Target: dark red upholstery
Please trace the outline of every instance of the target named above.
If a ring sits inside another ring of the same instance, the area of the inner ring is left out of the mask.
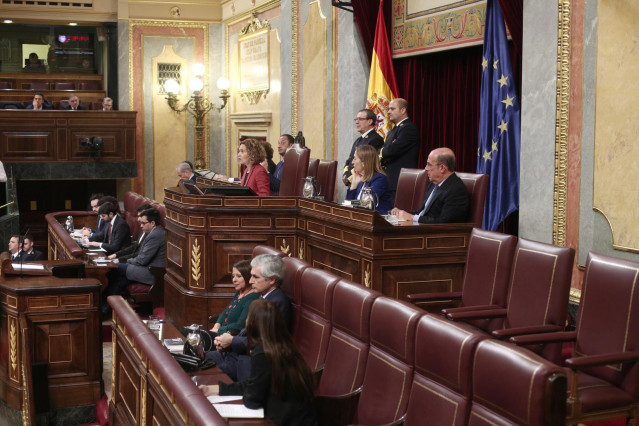
[[[30,83],[30,89],[33,90],[49,90],[49,82],[38,81],[34,81]]]
[[[284,162],[280,187],[279,195],[286,196],[302,196],[302,191],[304,183],[304,179],[307,175],[310,154],[310,150],[295,145],[290,149],[288,150],[284,157]]]
[[[309,161],[308,171],[307,176],[316,177],[317,177],[317,172],[320,159],[310,158]]]
[[[134,192],[129,191],[125,193],[123,202],[124,206],[124,209],[121,214],[128,224],[130,228],[132,237],[135,241],[138,239],[140,231],[140,226],[137,220],[137,208],[146,203],[151,205],[151,201],[142,195]]]
[[[468,245],[468,253],[465,268],[463,287],[461,292],[428,293],[407,295],[410,301],[417,304],[459,298],[461,302],[458,308],[445,309],[443,313],[459,312],[470,309],[505,308],[506,304],[514,252],[517,240],[515,236],[474,228],[471,233]],[[495,319],[483,319],[472,322],[473,325],[487,331],[491,331],[502,327],[503,321],[500,317]]]
[[[561,368],[543,358],[510,344],[493,340],[485,340],[480,342],[475,353],[472,371],[473,396],[468,426],[483,425],[563,425],[565,421],[565,413],[566,377]]]
[[[11,89],[11,83],[8,81],[0,81],[0,89]]]
[[[80,82],[79,85],[79,90],[101,90],[102,88],[101,83],[98,81],[88,81],[84,82]]]
[[[361,424],[386,424],[397,420],[405,414],[408,401],[409,391],[413,377],[414,346],[416,325],[423,312],[417,308],[405,302],[390,299],[382,296],[375,299],[372,307],[370,325],[370,348],[366,364],[362,391],[360,396],[355,422]]]
[[[54,90],[75,90],[75,86],[73,82],[55,82],[53,86]]]
[[[286,256],[287,255],[280,250],[276,248],[264,245],[258,245],[256,246],[255,246],[252,252],[252,256],[255,257],[259,255],[267,254],[274,255],[282,257],[282,258]]]
[[[421,424],[425,413],[428,413],[428,424],[443,425],[461,426],[466,424],[471,402],[471,376],[474,353],[478,343],[488,337],[465,324],[457,324],[433,315],[423,315],[417,325],[415,345],[415,373],[410,393],[406,419],[406,424]]]
[[[61,110],[62,109],[68,106],[69,104],[67,99],[64,99],[59,101],[57,106],[56,108]]]
[[[309,265],[303,261],[297,258],[285,256],[283,258],[285,266],[285,276],[280,288],[290,297],[292,309],[291,323],[290,327],[294,335],[299,324],[300,306],[301,295],[300,291],[302,279],[302,273]]]
[[[421,207],[424,201],[424,197],[428,186],[429,180],[427,175],[425,169],[402,168],[399,175],[397,189],[395,197],[395,207],[407,211],[415,210]]]
[[[317,178],[321,186],[321,191],[320,195],[324,196],[326,201],[333,201],[335,198],[335,185],[337,173],[337,161],[321,160],[319,162],[317,173]]]
[[[102,110],[103,108],[103,103],[100,101],[92,101],[94,102],[90,102],[89,107],[90,110]]]
[[[301,275],[299,315],[296,320],[293,339],[297,347],[312,371],[316,371],[323,368],[331,329],[331,322],[333,291],[338,279],[335,275],[323,270],[312,268],[306,268]]]
[[[465,185],[469,193],[470,199],[470,205],[468,222],[474,223],[476,227],[482,227],[484,208],[489,176],[486,174],[480,174],[456,172],[457,176],[461,178]]]

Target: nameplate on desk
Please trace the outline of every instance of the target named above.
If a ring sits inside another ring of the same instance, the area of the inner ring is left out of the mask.
[[[30,264],[26,263],[12,262],[12,266],[14,270],[25,270],[23,271],[30,270],[44,270],[44,265],[40,264]]]

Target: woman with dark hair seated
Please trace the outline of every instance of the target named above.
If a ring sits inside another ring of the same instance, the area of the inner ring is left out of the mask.
[[[270,196],[270,179],[267,170],[260,164],[266,159],[266,154],[263,146],[257,140],[248,138],[240,142],[238,149],[237,159],[239,164],[246,167],[240,181],[240,185],[249,187],[259,196]],[[228,177],[218,174],[213,179],[226,181]]]
[[[232,282],[236,291],[231,302],[227,307],[219,316],[214,326],[210,331],[219,335],[227,332],[239,331],[245,327],[246,320],[250,304],[255,300],[259,298],[259,294],[254,292],[250,283],[251,271],[250,261],[246,260],[242,260],[234,264],[232,271]]]
[[[373,146],[367,145],[362,145],[357,148],[354,154],[352,164],[353,168],[351,185],[346,194],[346,200],[356,200],[360,199],[362,189],[366,187],[370,187],[377,197],[377,205],[376,210],[381,214],[387,214],[393,207],[393,203],[391,194],[388,190],[388,185],[387,178],[381,167],[377,150]]]
[[[228,384],[221,382],[217,385],[198,386],[206,396],[215,394],[226,395],[242,395],[244,406],[253,409],[263,407],[265,415],[277,425],[317,425],[318,421],[313,405],[313,397],[314,381],[312,373],[294,344],[280,311],[274,303],[268,300],[257,300],[250,305],[246,326],[249,342],[252,347],[251,354],[251,376],[245,381]]]

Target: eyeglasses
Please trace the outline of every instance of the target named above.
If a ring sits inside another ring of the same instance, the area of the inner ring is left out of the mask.
[[[369,120],[366,118],[362,118],[358,117],[354,119],[354,122],[363,121]]]
[[[141,225],[145,225],[149,223],[150,222],[146,221],[138,220],[139,224]]]

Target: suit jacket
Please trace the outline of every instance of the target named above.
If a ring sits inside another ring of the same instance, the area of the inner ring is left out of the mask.
[[[142,243],[146,236],[146,233],[143,232],[137,241],[134,241],[131,245],[116,252],[116,257],[119,262],[123,262],[130,258],[136,257],[138,254]]]
[[[415,124],[410,121],[410,119],[406,119],[390,131],[386,138],[385,143],[381,151],[382,157],[382,163],[388,178],[389,188],[392,192],[396,191],[399,175],[401,168],[416,168],[419,156],[420,142],[419,130]]]
[[[154,281],[154,277],[148,267],[160,267],[164,268],[166,264],[165,231],[163,227],[158,225],[146,236],[140,245],[139,254],[135,257],[127,260],[128,266],[126,270],[126,278],[132,281],[152,285]]]
[[[44,256],[43,253],[37,250],[33,250],[29,253],[20,252],[23,254],[23,261],[39,261],[44,260]]]
[[[79,105],[77,109],[78,110],[87,110],[87,107],[83,105]],[[69,105],[67,105],[62,108],[64,110],[72,110],[72,107]]]
[[[272,195],[278,195],[279,193],[280,186],[283,168],[284,161],[282,160],[276,165],[274,173],[269,175],[270,181],[270,189]]]
[[[349,181],[353,181],[350,178],[352,172],[352,161],[354,157],[354,153],[359,146],[366,145],[371,145],[379,152],[380,148],[382,148],[384,144],[384,140],[374,129],[364,136],[359,136],[353,143],[349,156],[346,161],[344,166],[343,175],[347,177]]]
[[[248,168],[245,171],[242,177],[241,182],[242,186],[247,186],[251,188],[258,196],[271,196],[270,187],[270,180],[266,169],[259,164],[256,164],[251,167],[250,173],[247,172]]]
[[[111,242],[108,244],[108,223],[104,226],[103,230],[95,233],[89,238],[89,241],[102,242],[102,248],[109,254],[114,253],[122,248],[130,245],[131,241],[131,234],[129,225],[121,216],[116,215],[112,221]]]
[[[53,105],[45,103],[42,106],[42,110],[54,110]],[[34,108],[32,103],[28,105],[27,105],[25,109],[29,110],[33,110]]]
[[[393,207],[392,194],[389,192],[387,178],[383,173],[374,173],[370,181],[371,182],[360,182],[356,189],[348,189],[346,195],[346,200],[353,200],[357,199],[363,187],[371,187],[373,191],[378,197],[378,204],[376,210],[381,214],[387,214]]]
[[[283,316],[286,323],[290,330],[291,326],[291,305],[289,297],[286,294],[281,288],[277,287],[264,298],[271,301],[276,304]],[[231,351],[240,354],[246,354],[248,350],[248,340],[246,334],[246,328],[243,328],[238,335],[233,337],[231,345]]]
[[[419,219],[419,223],[453,223],[466,222],[468,218],[469,208],[469,194],[462,180],[453,172],[441,185],[430,204],[427,211]],[[414,215],[420,213],[423,209],[428,198],[436,185],[431,182],[428,187],[421,208],[410,213]]]

